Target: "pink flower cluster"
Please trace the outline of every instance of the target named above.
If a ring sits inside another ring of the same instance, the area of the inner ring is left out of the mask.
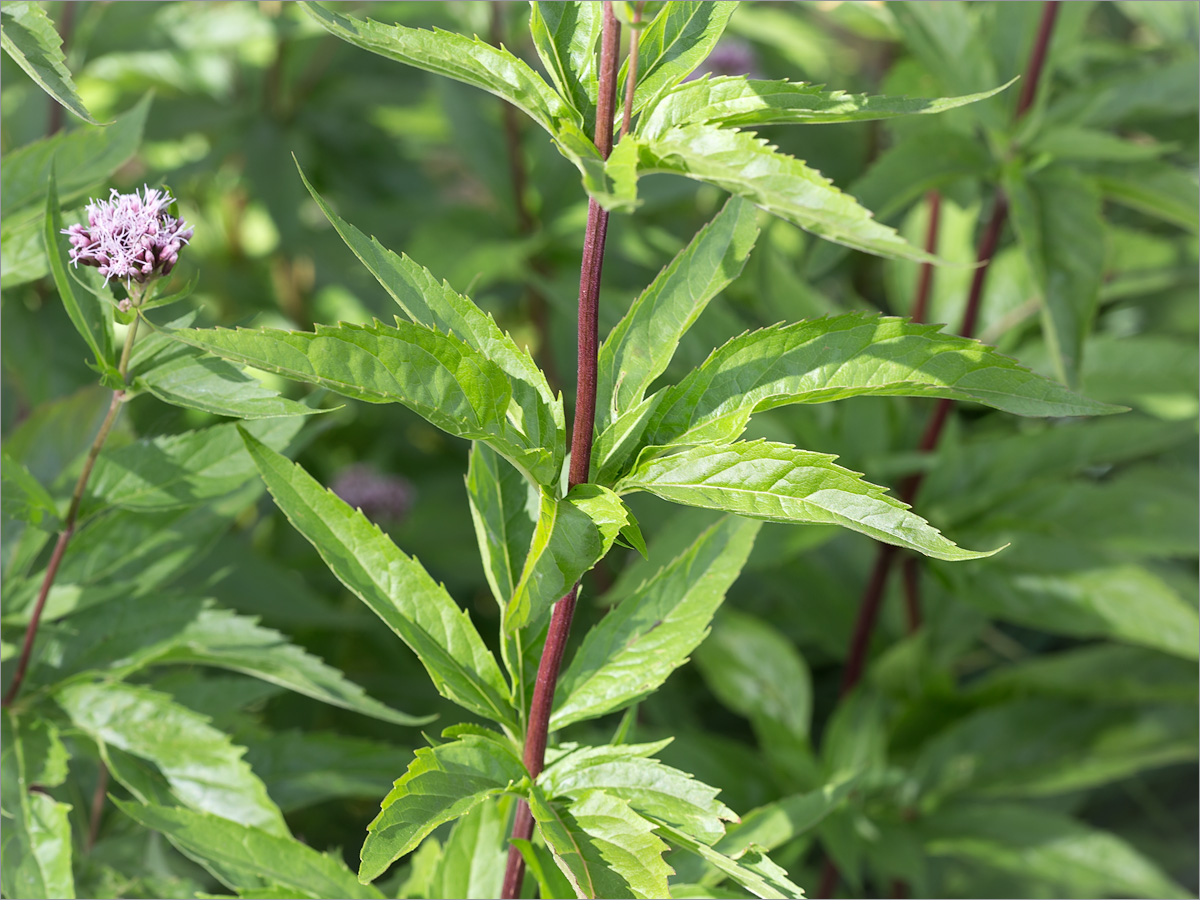
[[[178,253],[194,233],[187,223],[170,215],[167,210],[174,200],[169,193],[144,186],[143,193],[120,194],[114,188],[108,201],[92,200],[87,207],[87,225],[78,224],[62,231],[70,237],[71,248],[69,255],[74,265],[96,266],[107,282],[111,277],[141,283],[154,276],[168,274],[178,260]]]

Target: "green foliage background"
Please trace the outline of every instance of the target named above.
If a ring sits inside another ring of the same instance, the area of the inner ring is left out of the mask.
[[[893,578],[863,689],[839,705],[839,673],[876,546],[866,537],[825,526],[765,525],[707,640],[627,724],[636,742],[676,737],[659,758],[722,790],[721,801],[741,813],[775,802],[794,825],[772,857],[814,895],[824,853],[836,860],[848,891],[885,896],[897,880],[935,896],[1143,896],[1197,889],[1197,574],[1197,3],[1064,3],[1039,100],[1023,124],[1007,132],[1018,89],[936,116],[813,127],[762,126],[760,135],[823,173],[919,246],[925,238],[927,189],[943,191],[940,255],[968,265],[997,183],[1013,198],[1013,218],[989,275],[978,334],[1036,371],[1133,412],[1094,420],[1027,420],[961,405],[934,461],[913,453],[934,401],[885,396],[767,411],[755,417],[746,438],[794,443],[893,486],[917,465],[929,471],[916,510],[962,546],[1009,549],[987,560],[921,565],[926,627],[907,635],[899,579]],[[308,194],[291,158],[338,213],[471,296],[532,352],[568,397],[574,392],[575,308],[586,203],[577,172],[528,121],[518,123],[530,222],[517,209],[503,106],[495,97],[357,50],[327,34],[294,3],[42,3],[66,37],[67,64],[104,137],[59,109],[6,54],[1,63],[3,444],[57,501],[67,496],[108,399],[50,279],[40,237],[51,122],[64,124],[57,172],[66,218],[110,187],[168,184],[196,233],[178,272],[200,279],[189,303],[202,323],[309,329],[316,323],[391,321],[393,302],[355,261]],[[391,709],[454,721],[417,660],[380,628],[269,501],[250,467],[231,474],[224,496],[188,513],[114,514],[73,546],[57,616],[71,609],[70,586],[117,599],[140,578],[253,617],[320,657]],[[248,676],[191,665],[187,655],[132,678],[130,704],[168,695],[198,715],[176,727],[226,731],[305,843],[355,862],[366,825],[422,740],[419,727],[367,716]],[[745,55],[759,77],[810,81],[846,90],[937,98],[990,90],[1022,71],[1041,4],[750,3],[735,12],[721,49]],[[498,623],[466,503],[467,448],[401,407],[337,400],[267,374],[268,387],[334,410],[261,440],[289,450],[324,485],[356,463],[405,480],[412,504],[401,519],[381,523],[493,635]],[[908,314],[918,265],[848,252],[763,213],[762,234],[745,270],[686,335],[666,376],[676,382],[731,335],[767,325],[857,311]],[[636,214],[612,216],[604,274],[601,334],[725,201],[718,189],[659,174],[641,180]],[[187,896],[224,889],[158,835],[110,805],[91,852],[75,848],[78,896]],[[382,21],[476,33],[534,63],[525,4],[361,3],[338,8]],[[623,549],[586,576],[573,645],[651,568]],[[718,518],[639,495],[630,499],[657,565]],[[147,398],[130,406],[109,446],[213,425],[219,418]],[[465,896],[429,842],[385,880],[387,895]],[[971,268],[937,269],[928,320],[958,326]],[[87,832],[95,765],[77,757],[61,790],[78,838]],[[5,591],[4,659],[14,656],[30,599],[27,580]],[[814,828],[794,799],[832,784],[836,809]],[[5,482],[4,572],[21,565],[21,536]],[[106,610],[86,627],[146,632],[155,624]],[[572,739],[604,743],[617,719],[580,726]],[[683,881],[714,881],[712,872],[677,864]],[[1055,285],[1057,304],[1042,313],[1041,283]],[[82,684],[69,702],[89,704]]]

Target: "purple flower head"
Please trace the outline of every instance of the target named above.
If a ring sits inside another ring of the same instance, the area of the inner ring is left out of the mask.
[[[332,491],[350,506],[359,508],[371,521],[397,523],[404,518],[412,502],[412,487],[405,479],[381,474],[366,465],[351,465],[341,470],[335,477],[331,486]]]
[[[174,200],[170,193],[145,187],[142,193],[122,194],[112,189],[109,201],[93,200],[87,205],[87,225],[77,224],[61,232],[69,235],[71,246],[69,256],[74,265],[96,266],[107,282],[112,278],[143,283],[156,275],[167,275],[177,262],[179,250],[192,238],[193,230],[185,222],[170,215],[167,210]]]

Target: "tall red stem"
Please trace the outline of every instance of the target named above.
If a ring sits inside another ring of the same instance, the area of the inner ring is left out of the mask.
[[[595,201],[590,199],[581,266],[578,321],[578,368],[576,404],[571,440],[571,458],[567,482],[571,487],[588,482],[595,419],[599,297],[608,215]],[[579,588],[578,584],[553,607],[545,645],[540,659],[528,720],[523,759],[530,776],[536,779],[543,767],[550,719],[557,680],[574,613]],[[619,29],[610,0],[605,0],[601,41],[599,83],[594,141],[604,159],[612,150]],[[509,849],[501,896],[505,900],[515,900],[519,894],[525,871],[524,859],[515,843]],[[533,818],[527,802],[519,802],[512,831],[513,840],[530,840],[533,830]]]
[[[898,551],[895,546],[880,544],[875,564],[862,597],[839,692],[843,697],[859,683],[864,668],[871,635],[877,621],[888,576]],[[998,190],[990,218],[981,237],[977,255],[978,266],[974,273],[959,333],[966,338],[972,336],[976,326],[986,277],[1008,214],[1007,198]],[[1015,113],[1015,121],[1024,116],[1034,101],[1048,51],[1060,0],[1046,0]],[[938,402],[922,436],[920,450],[930,453],[937,448],[954,401],[943,399]],[[818,897],[830,897],[838,884],[837,867],[827,857]],[[924,475],[919,472],[908,477],[901,485],[900,496],[906,503],[913,503]]]

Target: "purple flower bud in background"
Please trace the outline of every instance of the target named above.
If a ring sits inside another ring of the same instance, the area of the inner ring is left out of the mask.
[[[349,505],[359,509],[371,520],[377,523],[398,523],[404,518],[412,502],[413,492],[410,483],[401,478],[382,474],[365,465],[352,465],[341,470],[332,481],[331,490]]]
[[[697,69],[683,80],[688,81],[694,80],[708,74],[716,76],[727,76],[746,75],[751,78],[762,78],[757,68],[758,60],[750,44],[737,38],[727,37],[721,39],[713,50]]]
[[[106,281],[115,278],[142,283],[155,276],[168,274],[178,260],[178,252],[194,233],[186,222],[170,215],[167,210],[174,200],[170,193],[145,187],[142,193],[120,194],[113,188],[108,201],[92,200],[86,208],[88,225],[76,224],[62,231],[70,237],[70,259],[74,265],[96,266]]]

